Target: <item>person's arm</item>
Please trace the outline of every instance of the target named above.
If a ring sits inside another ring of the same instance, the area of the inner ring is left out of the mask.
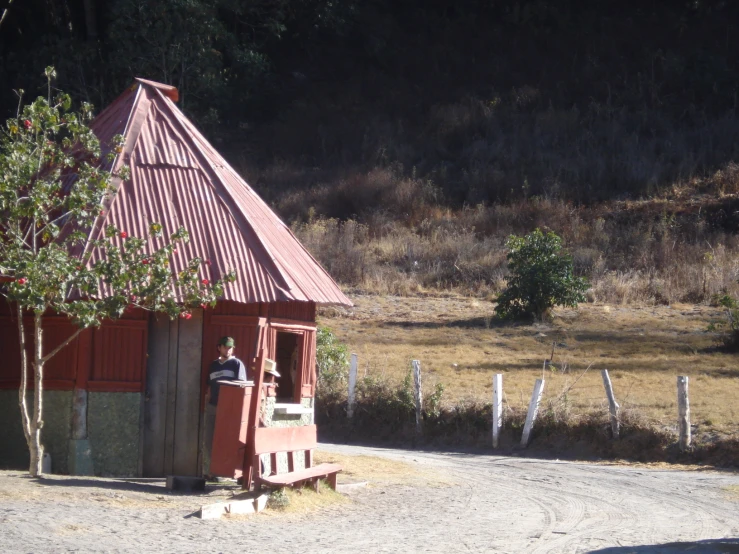
[[[247,379],[246,368],[243,362],[239,359],[238,361],[239,363],[238,374],[237,379],[242,381],[246,381]]]

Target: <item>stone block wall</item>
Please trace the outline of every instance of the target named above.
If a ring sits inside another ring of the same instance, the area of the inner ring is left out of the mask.
[[[44,391],[43,396],[42,414],[44,423],[42,430],[42,442],[45,452],[50,454],[53,473],[67,473],[68,442],[70,433],[72,406],[72,391]],[[29,464],[29,454],[22,428],[20,410],[17,390],[0,390],[0,468],[27,469]],[[33,412],[33,391],[27,391],[26,399],[30,418]]]
[[[90,392],[88,399],[88,436],[94,473],[103,476],[137,476],[139,468],[139,429],[141,393],[114,393]],[[52,473],[65,474],[69,472],[68,460],[71,431],[73,392],[69,391],[43,391],[43,416],[42,443],[46,452],[51,455]],[[0,468],[27,469],[29,462],[29,455],[22,429],[17,390],[0,390]],[[33,392],[29,391],[27,398],[30,414],[33,402]]]
[[[296,414],[279,414],[275,413],[276,397],[268,397],[263,399],[264,420],[267,427],[294,427],[308,425],[312,424],[314,420],[314,413]],[[277,458],[277,473],[284,473],[288,471],[287,457],[287,453],[278,453]],[[305,461],[303,453],[302,452],[295,454],[295,469],[301,469],[305,468]],[[265,472],[271,472],[271,462],[269,454],[260,456]],[[314,398],[302,398],[301,405],[305,408],[314,409]]]

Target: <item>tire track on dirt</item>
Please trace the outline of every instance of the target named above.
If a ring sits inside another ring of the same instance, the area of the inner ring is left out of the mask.
[[[492,473],[492,467],[482,471],[479,464],[463,462],[467,466],[469,471],[479,473],[474,480],[482,485],[486,484],[499,492],[506,491],[509,495],[516,496],[538,507],[544,516],[539,528],[529,530],[536,539],[525,547],[526,552],[559,552],[565,546],[575,541],[581,542],[594,535],[608,536],[621,526],[635,521],[635,517],[624,511],[622,506],[589,493],[579,493],[572,490],[563,491],[561,477],[555,473],[533,475],[528,471],[511,464],[496,464],[494,469],[506,468],[506,473]],[[598,515],[589,515],[594,511]]]
[[[719,498],[718,487],[739,482],[739,477],[713,474],[702,483],[694,473],[658,470],[638,470],[626,467],[600,466],[562,462],[451,454],[412,452],[413,459],[423,459],[428,466],[463,476],[467,517],[478,524],[485,519],[499,530],[496,540],[486,543],[480,537],[475,541],[462,541],[466,549],[484,549],[509,552],[583,552],[611,546],[649,544],[679,540],[691,541],[735,536],[739,525],[735,505],[729,504],[733,510],[727,510],[727,502]],[[493,513],[484,518],[474,514],[476,504],[492,497],[509,497],[507,514]],[[400,454],[388,456],[400,459],[408,455],[400,451],[390,451]],[[463,527],[457,535],[466,533]],[[688,486],[687,492],[679,489]]]
[[[531,475],[517,475],[523,487],[532,488],[535,492],[526,496],[555,514],[555,524],[550,526],[548,518],[541,536],[534,546],[533,552],[579,551],[592,536],[610,537],[623,526],[630,527],[638,524],[641,534],[648,537],[660,533],[650,516],[640,521],[636,511],[631,508],[637,503],[632,499],[635,495],[639,497],[639,504],[650,506],[649,513],[669,512],[672,518],[689,519],[690,540],[710,539],[717,536],[725,536],[727,531],[725,513],[716,509],[710,501],[697,500],[694,495],[649,485],[650,481],[665,481],[664,473],[638,472],[643,481],[636,491],[627,473],[619,472],[609,480],[610,494],[620,493],[621,502],[609,502],[605,498],[588,492],[582,493],[571,487],[564,496],[560,487],[556,485],[552,474],[539,474],[541,466]],[[605,467],[584,470],[598,480],[603,479]],[[586,509],[592,511],[596,508],[600,517],[585,519]],[[602,545],[591,544],[588,548],[594,548]],[[669,527],[674,529],[674,524],[670,523]],[[623,501],[631,497],[632,501]]]

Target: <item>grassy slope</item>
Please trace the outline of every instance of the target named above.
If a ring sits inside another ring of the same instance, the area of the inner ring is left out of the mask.
[[[300,238],[341,283],[368,291],[401,294],[455,289],[478,295],[496,294],[505,283],[505,236],[546,226],[561,235],[575,258],[577,271],[593,282],[592,299],[616,303],[708,302],[715,293],[737,293],[739,209],[739,124],[735,92],[739,76],[728,12],[702,4],[695,10],[679,2],[629,3],[499,3],[497,9],[412,1],[364,4],[352,32],[307,45],[298,37],[286,37],[274,53],[275,93],[231,156],[256,188],[293,226]]]
[[[535,379],[545,377],[546,383],[541,410],[571,424],[586,420],[594,412],[608,412],[600,371],[608,368],[618,402],[624,411],[654,427],[669,430],[677,429],[676,375],[690,376],[691,421],[697,426],[693,432],[699,437],[724,436],[737,432],[739,385],[735,356],[715,349],[717,335],[706,331],[707,325],[721,315],[717,309],[692,305],[628,307],[603,304],[585,305],[577,310],[556,310],[552,323],[504,325],[495,322],[491,303],[454,295],[445,297],[397,297],[354,295],[355,307],[349,310],[324,308],[319,322],[330,327],[359,357],[359,377],[379,378],[399,383],[409,370],[411,358],[421,360],[427,396],[439,382],[445,386],[443,402],[450,406],[492,402],[492,376],[503,372],[506,411],[526,411]],[[554,371],[542,371],[543,362],[551,356],[554,342]]]

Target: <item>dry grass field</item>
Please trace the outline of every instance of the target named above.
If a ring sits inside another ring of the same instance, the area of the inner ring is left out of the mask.
[[[492,375],[502,372],[506,407],[526,409],[536,378],[546,379],[542,407],[574,418],[607,406],[600,370],[608,368],[621,408],[661,428],[677,428],[676,376],[689,375],[691,418],[695,433],[726,436],[739,430],[739,356],[718,349],[719,335],[706,330],[711,322],[721,320],[721,310],[701,305],[681,305],[638,307],[627,305],[583,304],[577,309],[556,309],[550,323],[503,323],[494,318],[493,303],[461,296],[398,297],[353,295],[354,309],[325,308],[320,314],[319,323],[330,328],[359,358],[359,377],[370,376],[401,382],[414,358],[422,362],[424,389],[430,393],[438,382],[444,384],[444,403],[492,402]],[[552,356],[552,369],[543,370],[544,360]]]

